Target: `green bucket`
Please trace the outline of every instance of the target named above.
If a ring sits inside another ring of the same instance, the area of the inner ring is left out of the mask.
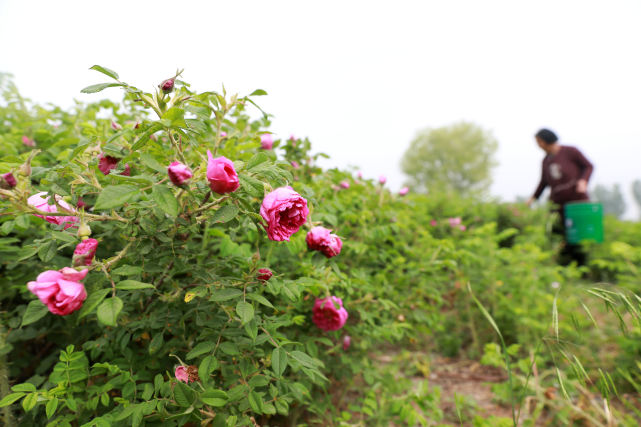
[[[568,243],[575,244],[583,241],[590,240],[599,243],[603,242],[603,210],[602,205],[598,203],[583,202],[567,203],[564,208],[565,215],[566,238]]]

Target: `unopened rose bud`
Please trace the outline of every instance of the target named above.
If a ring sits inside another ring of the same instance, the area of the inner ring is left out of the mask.
[[[272,271],[266,268],[262,268],[258,270],[258,274],[256,277],[259,281],[265,282],[269,280],[273,275]]]
[[[351,344],[351,338],[349,335],[345,335],[343,339],[343,344],[342,346],[344,351],[347,351]]]
[[[168,94],[172,92],[174,88],[175,81],[173,77],[169,79],[165,80],[159,85],[159,88],[164,92],[162,93]]]
[[[350,185],[348,181],[345,180],[340,182],[340,186],[344,189],[349,189],[350,187]]]
[[[72,260],[74,267],[85,265],[85,266],[89,266],[92,262],[95,255],[98,244],[98,240],[91,238],[84,240],[76,246]]]
[[[15,178],[11,172],[7,172],[7,173],[0,175],[0,188],[9,190],[10,189],[14,188],[17,184],[17,182]]]
[[[113,121],[111,123],[112,130],[113,129],[117,131],[122,130],[122,126],[119,124]]]
[[[26,136],[22,136],[22,141],[24,145],[30,147],[34,147],[35,145],[35,141]]]
[[[378,177],[380,178],[378,179],[380,184],[383,185],[385,184],[387,180],[386,176],[382,175]]]
[[[22,164],[18,170],[18,174],[24,177],[30,177],[31,175],[32,170],[31,168],[30,161],[25,162],[27,163]]]
[[[89,226],[89,225],[82,223],[79,227],[77,232],[77,236],[83,240],[90,236],[92,232],[90,227]]]
[[[192,178],[193,174],[189,167],[179,162],[175,161],[169,165],[168,170],[168,175],[172,183],[177,186],[181,186],[185,184]]]

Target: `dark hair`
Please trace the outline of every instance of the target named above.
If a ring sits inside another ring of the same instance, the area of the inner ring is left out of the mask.
[[[548,129],[542,128],[535,135],[536,138],[538,138],[547,144],[553,144],[557,142],[558,138],[556,134],[552,131]]]

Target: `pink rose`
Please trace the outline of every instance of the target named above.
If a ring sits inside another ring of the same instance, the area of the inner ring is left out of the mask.
[[[340,182],[340,187],[342,187],[344,189],[349,189],[350,187],[350,185],[348,181],[345,180]]]
[[[334,234],[331,234],[331,230],[325,228],[321,226],[318,226],[313,228],[307,233],[306,238],[307,245],[310,250],[316,250],[322,252],[328,259],[339,254],[342,248],[342,240]]]
[[[260,140],[261,138],[261,148],[265,150],[271,150],[273,146],[273,138],[271,134],[262,134]]]
[[[362,171],[357,171],[356,174],[359,179],[362,179],[363,176]]]
[[[179,162],[175,161],[169,165],[168,170],[168,175],[172,183],[177,186],[181,186],[183,185],[192,178],[193,174],[189,167]]]
[[[219,194],[224,194],[236,191],[239,187],[239,179],[234,167],[233,162],[223,156],[215,158],[209,150],[207,151],[208,159],[207,171],[206,175],[209,182],[211,190]]]
[[[351,338],[349,335],[345,335],[343,339],[343,344],[342,346],[344,351],[348,350],[348,349],[351,345]]]
[[[454,218],[449,218],[448,220],[449,224],[451,227],[455,227],[461,224],[461,219],[460,217],[456,217]]]
[[[220,132],[220,137],[222,138],[226,138],[227,136],[227,132],[223,131]]]
[[[27,203],[31,206],[39,210],[50,213],[58,213],[57,206],[48,204],[49,196],[45,197],[48,192],[40,192],[29,197]],[[58,225],[65,224],[64,229],[74,226],[80,220],[75,216],[45,216],[38,214],[33,214],[38,217],[44,218],[47,222]],[[59,195],[53,195],[58,204],[65,209],[71,212],[75,212],[74,208],[63,200]]]
[[[116,131],[122,130],[122,126],[119,124],[113,121],[112,120],[111,125],[112,129]]]
[[[273,275],[272,271],[266,268],[262,268],[258,270],[258,272],[257,279],[264,282],[268,281]]]
[[[90,266],[91,264],[96,252],[98,244],[98,240],[91,238],[84,240],[76,246],[73,256],[73,265],[74,267],[82,265]]]
[[[317,327],[324,331],[334,331],[343,327],[348,317],[348,314],[344,307],[341,299],[334,296],[333,296],[322,299],[316,299],[313,309],[312,320]]]
[[[309,213],[307,202],[304,198],[290,187],[280,187],[266,195],[262,203],[260,210],[260,214],[267,223],[266,231],[270,240],[277,241],[289,241],[290,236],[297,232],[305,222]]]
[[[289,138],[289,140],[294,148],[295,147],[296,147],[298,143],[298,138],[296,138],[292,133]]]
[[[16,179],[15,178],[11,172],[7,172],[7,173],[0,175],[0,188],[6,189],[10,189],[16,187],[17,183]]]
[[[198,367],[191,365],[186,367],[181,365],[175,369],[175,376],[177,380],[186,383],[199,381],[200,379],[198,376]]]
[[[379,180],[378,178],[380,184],[383,185],[386,183],[387,179],[384,175],[379,176]]]
[[[98,166],[99,170],[105,175],[108,175],[112,169],[116,168],[117,165],[120,161],[120,159],[112,156],[106,155],[103,153],[101,153],[98,158],[99,159]],[[131,171],[130,166],[126,163],[125,170],[120,175],[126,176],[130,176]]]
[[[51,313],[64,316],[80,309],[87,296],[84,286],[80,281],[84,279],[89,270],[85,269],[79,272],[69,267],[66,267],[58,271],[48,270],[39,274],[36,280],[28,282],[27,286],[29,290],[39,298],[42,303],[46,305]]]
[[[465,231],[466,230],[466,226],[464,225],[460,225],[459,228],[461,231]]]
[[[34,147],[36,145],[34,140],[29,138],[29,137],[23,135],[22,138],[22,143],[26,146],[30,147]]]
[[[165,80],[160,83],[159,87],[163,92],[164,94],[168,94],[172,92],[174,88],[175,80],[174,78],[170,78]]]
[[[409,193],[409,189],[408,187],[404,187],[399,190],[399,194],[400,196],[404,196]]]
[[[433,219],[430,221],[430,225],[434,227],[435,226],[437,225],[437,221]]]
[[[300,168],[300,164],[296,161],[292,161],[291,164],[294,169],[298,169]]]

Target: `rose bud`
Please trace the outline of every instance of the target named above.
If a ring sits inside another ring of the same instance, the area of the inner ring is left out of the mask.
[[[300,168],[300,164],[296,161],[291,161],[291,164],[294,169],[298,169]]]
[[[306,242],[310,250],[316,250],[321,252],[328,258],[338,255],[341,251],[342,247],[342,240],[334,234],[331,234],[331,230],[325,228],[321,226],[318,226],[311,229],[306,236]]]
[[[79,272],[69,267],[66,267],[58,271],[48,270],[39,274],[36,281],[30,281],[27,285],[28,289],[39,298],[42,303],[46,305],[51,313],[64,316],[80,309],[87,296],[84,286],[80,281],[84,279],[89,270],[85,269]]]
[[[122,126],[119,124],[113,121],[112,120],[111,125],[112,129],[116,131],[118,131],[122,130]]]
[[[98,244],[97,240],[92,238],[88,238],[77,245],[74,251],[73,258],[73,266],[75,267],[83,265],[87,266],[91,265],[92,262],[95,255]]]
[[[357,173],[356,174],[359,179],[362,179],[363,176],[362,171],[357,171]]]
[[[227,132],[223,131],[220,132],[220,137],[222,138],[226,138],[227,136]]]
[[[27,201],[27,204],[41,211],[52,213],[56,213],[58,212],[56,204],[50,205],[48,204],[49,196],[45,197],[48,192],[41,192],[29,197]],[[33,214],[38,217],[44,218],[47,222],[58,225],[65,224],[64,228],[65,230],[75,225],[80,220],[75,216],[45,216],[38,214]],[[75,212],[74,208],[63,200],[60,195],[53,195],[58,204],[65,209],[71,212]]]
[[[433,218],[430,222],[430,225],[434,227],[435,226],[437,226],[437,221],[434,219]]]
[[[399,194],[400,196],[404,196],[408,194],[409,190],[409,188],[408,187],[404,187],[399,190]]]
[[[324,299],[316,299],[312,312],[312,320],[317,327],[324,331],[334,331],[343,327],[348,318],[348,314],[344,307],[341,299],[334,296],[323,298]]]
[[[109,174],[111,170],[115,169],[117,165],[120,161],[120,159],[112,156],[106,155],[103,153],[101,153],[98,158],[99,159],[98,166],[99,170],[105,175]],[[120,175],[126,176],[130,176],[131,171],[130,166],[126,163],[125,170]]]
[[[345,180],[340,182],[340,187],[342,187],[344,189],[349,189],[350,187],[350,185],[348,181]]]
[[[343,339],[343,342],[342,347],[344,351],[347,351],[348,349],[351,345],[351,338],[349,335],[345,335]]]
[[[260,209],[260,213],[267,224],[266,231],[270,240],[277,241],[289,241],[290,236],[297,232],[305,222],[309,213],[307,202],[304,198],[290,187],[280,187],[265,196]]]
[[[181,186],[187,183],[193,176],[192,172],[189,167],[179,162],[175,161],[169,165],[168,170],[168,175],[172,183],[177,186]]]
[[[459,226],[461,223],[461,219],[460,217],[456,217],[454,218],[449,218],[448,221],[450,226],[453,227]]]
[[[35,141],[26,136],[22,136],[22,143],[26,146],[30,147],[34,147],[35,145]]]
[[[206,175],[210,185],[211,190],[219,194],[224,194],[236,191],[239,187],[239,179],[234,167],[233,162],[223,156],[214,159],[212,154],[209,150],[207,151],[208,159],[207,171]]]
[[[174,78],[170,78],[165,80],[160,83],[159,87],[163,92],[164,94],[168,94],[172,92],[174,88],[175,83],[175,79]]]
[[[261,136],[261,148],[265,150],[269,150],[272,149],[273,145],[273,138],[271,134],[264,134],[262,135]]]
[[[9,190],[17,186],[17,181],[11,172],[7,172],[7,173],[0,175],[0,188]]]
[[[380,175],[378,180],[381,185],[384,185],[386,183],[387,179],[384,175]]]
[[[81,198],[83,197],[79,197],[77,203],[77,207],[80,208],[88,208],[88,206],[86,202]]]
[[[273,274],[271,270],[266,268],[262,268],[258,270],[258,272],[257,279],[264,282],[268,281],[272,276]]]
[[[460,230],[462,231],[466,231],[466,226],[461,224],[459,227]]]

